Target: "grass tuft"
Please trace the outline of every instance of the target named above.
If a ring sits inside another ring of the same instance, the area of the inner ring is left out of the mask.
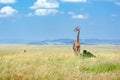
[[[117,70],[120,70],[120,65],[114,64],[98,64],[100,65],[86,67],[82,68],[82,70],[90,72],[98,73],[109,72]]]

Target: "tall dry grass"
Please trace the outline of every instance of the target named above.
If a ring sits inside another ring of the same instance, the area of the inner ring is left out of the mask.
[[[79,56],[74,56],[72,48],[72,46],[61,45],[55,46],[51,45],[47,46],[49,45],[40,46],[42,45],[0,45],[0,80],[120,80],[120,46],[100,45],[90,46],[92,45],[86,46],[82,46],[82,48],[81,52],[82,54],[82,50],[87,50],[94,54],[97,57],[95,58],[86,58]],[[23,51],[26,50],[26,52]]]

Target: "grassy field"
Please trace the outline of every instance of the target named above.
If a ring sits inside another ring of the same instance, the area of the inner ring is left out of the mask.
[[[97,57],[93,58],[87,58],[79,56],[74,56],[72,48],[72,46],[68,46],[64,45],[60,46],[60,45],[55,46],[49,45],[50,46],[45,45],[41,46],[42,45],[0,45],[0,80],[120,80],[120,46],[100,45],[84,45],[80,47],[82,48],[81,53],[84,50],[90,51],[92,53]]]

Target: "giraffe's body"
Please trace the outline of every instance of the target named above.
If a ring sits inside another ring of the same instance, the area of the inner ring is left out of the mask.
[[[80,29],[81,28],[77,27],[73,30],[78,32],[76,41],[74,42],[73,47],[74,53],[76,56],[79,55],[80,51],[80,42],[79,37],[80,33]]]

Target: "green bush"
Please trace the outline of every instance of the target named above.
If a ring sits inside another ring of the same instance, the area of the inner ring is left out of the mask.
[[[80,54],[84,57],[95,57],[92,53],[87,51],[88,50],[83,50],[83,54]]]

